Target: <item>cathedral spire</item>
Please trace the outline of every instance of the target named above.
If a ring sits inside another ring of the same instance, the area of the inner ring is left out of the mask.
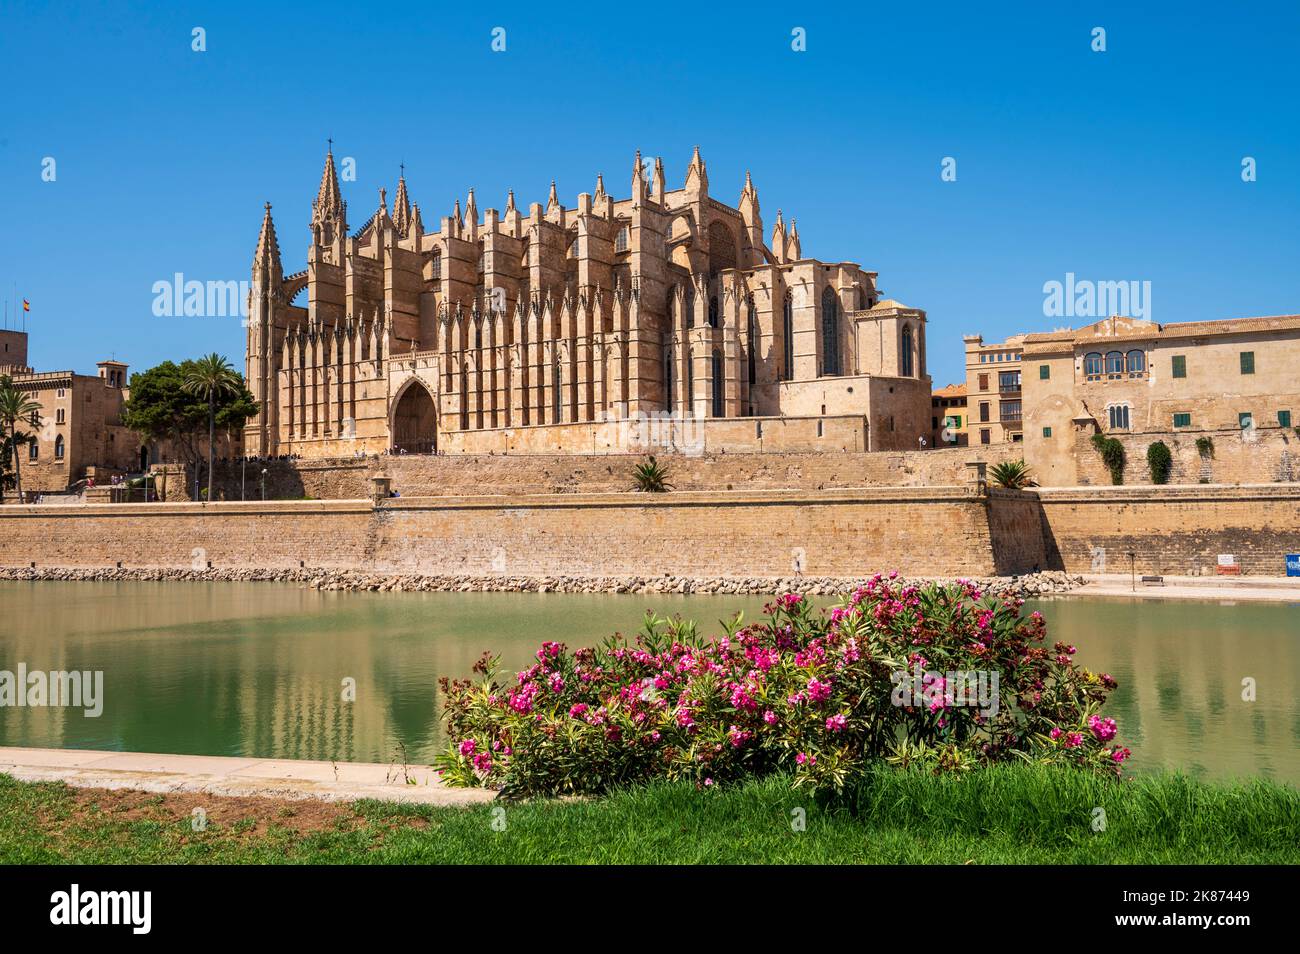
[[[702,193],[708,193],[708,183],[706,166],[701,157],[699,146],[695,145],[693,156],[687,170],[685,186],[687,190],[695,189]]]
[[[594,198],[598,199],[603,198],[606,196],[603,180],[603,174],[598,173]]]
[[[475,199],[474,189],[470,188],[468,193],[465,210],[464,219],[464,224],[467,229],[471,229],[478,224],[478,212]]]
[[[559,203],[557,194],[556,183],[553,178],[551,182],[547,205],[547,214],[559,209]]]
[[[777,217],[774,225],[771,242],[771,248],[773,255],[778,263],[786,263],[786,234],[782,210],[778,209]]]
[[[666,188],[665,183],[665,175],[662,157],[656,157],[653,174],[651,198],[658,203],[663,203]]]
[[[640,205],[646,197],[646,184],[641,153],[639,149],[635,152],[631,189],[631,199],[634,207]]]
[[[402,164],[394,202],[393,214],[392,216],[395,228],[400,235],[405,236],[409,229],[411,221],[411,208],[404,173],[404,164]]]
[[[505,213],[508,214],[516,211],[514,193],[512,189],[508,191],[507,202],[505,208]]]
[[[317,197],[314,204],[313,210],[319,220],[338,213],[341,209],[342,203],[341,195],[335,162],[332,153],[332,139],[328,149]]]
[[[265,274],[276,275],[281,271],[281,264],[279,247],[271,212],[271,205],[269,201],[265,203],[264,215],[253,262],[255,274],[260,270]]]

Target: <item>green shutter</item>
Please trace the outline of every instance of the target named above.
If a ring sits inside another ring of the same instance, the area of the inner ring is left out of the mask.
[[[1176,355],[1172,357],[1172,377],[1177,378],[1186,378],[1186,358],[1182,355]]]
[[[1046,380],[1050,379],[1050,365],[1044,364],[1039,367],[1039,375],[1041,380]]]
[[[1042,428],[1042,434],[1043,438],[1051,438],[1052,434],[1052,429],[1049,425]]]
[[[1291,414],[1290,410],[1279,410],[1277,416],[1279,426],[1285,428],[1291,427]]]
[[[1191,427],[1191,413],[1175,413],[1173,416],[1173,426],[1177,428]]]
[[[1255,370],[1254,355],[1254,351],[1245,351],[1240,353],[1240,369],[1242,374],[1253,374]]]

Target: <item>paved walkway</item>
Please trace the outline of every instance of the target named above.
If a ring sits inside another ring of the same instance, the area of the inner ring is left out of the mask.
[[[1146,599],[1184,599],[1230,601],[1278,601],[1300,603],[1300,578],[1280,576],[1218,577],[1164,576],[1164,585],[1142,584],[1140,574],[1135,585],[1130,574],[1109,574],[1105,575],[1086,575],[1086,584],[1069,592],[1069,596],[1117,596]]]
[[[199,792],[217,795],[348,801],[367,798],[441,805],[466,805],[490,801],[496,793],[478,789],[461,789],[444,787],[429,767],[356,763],[199,756],[34,748],[0,747],[0,772],[25,781],[59,780],[78,787],[142,790],[152,792]]]

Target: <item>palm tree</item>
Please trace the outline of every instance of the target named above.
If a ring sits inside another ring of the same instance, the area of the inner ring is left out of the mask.
[[[182,387],[186,393],[205,398],[208,402],[209,422],[208,481],[207,500],[211,503],[213,490],[213,474],[215,454],[215,419],[217,398],[232,394],[237,394],[242,385],[242,380],[226,358],[214,353],[196,360],[186,374]]]
[[[668,473],[665,467],[657,462],[654,456],[649,456],[646,462],[635,466],[633,474],[637,490],[641,492],[660,493],[673,489],[673,485],[667,482]]]
[[[990,468],[990,475],[996,484],[1002,487],[1013,489],[1020,489],[1039,486],[1033,478],[1024,459],[1012,461],[1004,461]]]
[[[10,376],[0,376],[0,424],[7,428],[14,470],[16,491],[19,502],[23,503],[19,447],[28,439],[28,435],[19,433],[16,428],[20,421],[30,421],[38,426],[41,405],[25,392],[15,387]]]

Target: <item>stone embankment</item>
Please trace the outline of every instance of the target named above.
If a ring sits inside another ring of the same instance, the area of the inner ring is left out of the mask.
[[[792,591],[812,595],[832,595],[852,590],[867,578],[795,577],[589,577],[562,575],[533,577],[502,575],[464,576],[376,573],[308,568],[292,569],[223,568],[203,569],[149,568],[0,568],[0,581],[191,582],[263,582],[294,583],[324,591],[413,592],[489,592],[771,595]],[[1029,575],[972,579],[986,592],[996,594],[1010,593],[1026,598],[1064,593],[1084,584],[1083,576],[1057,571],[1047,571]]]

